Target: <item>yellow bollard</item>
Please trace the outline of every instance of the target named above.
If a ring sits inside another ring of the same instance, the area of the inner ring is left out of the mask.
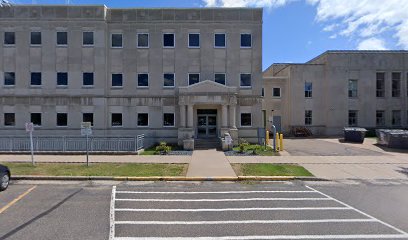
[[[279,145],[280,147],[280,151],[283,151],[283,134],[280,134],[280,141]]]
[[[267,145],[269,145],[270,141],[269,135],[269,131],[267,129],[265,138],[266,144]]]
[[[276,142],[276,147],[275,151],[277,151],[278,152],[280,148],[279,143],[279,134],[277,131],[276,136],[276,140],[275,144]]]

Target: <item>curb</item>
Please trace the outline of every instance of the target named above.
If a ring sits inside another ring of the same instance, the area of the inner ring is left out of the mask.
[[[103,180],[108,181],[293,181],[297,180],[304,181],[330,181],[322,178],[312,177],[306,177],[284,176],[248,176],[226,177],[177,177],[167,176],[159,177],[161,176],[153,177],[123,177],[101,176],[41,176],[19,175],[11,176],[11,180],[43,180],[66,181],[99,181]]]

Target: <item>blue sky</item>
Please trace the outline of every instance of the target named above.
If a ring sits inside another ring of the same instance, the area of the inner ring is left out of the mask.
[[[70,4],[104,4],[110,7],[229,7],[264,7],[263,42],[263,70],[273,63],[289,62],[294,63],[302,63],[328,50],[350,50],[359,49],[363,50],[408,49],[408,0],[281,0],[135,0],[131,1],[121,0],[108,0],[104,1],[92,0],[70,0]],[[69,0],[13,0],[17,4],[64,4]]]

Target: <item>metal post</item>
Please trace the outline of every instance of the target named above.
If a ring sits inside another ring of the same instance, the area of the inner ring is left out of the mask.
[[[276,150],[276,129],[275,125],[271,125],[273,130],[273,148],[275,152]]]
[[[33,166],[35,165],[34,160],[34,149],[33,142],[32,131],[30,131],[30,141],[31,157],[32,164]]]
[[[88,147],[89,149],[88,142],[88,134],[86,134],[86,158],[87,166],[89,166],[89,156]]]

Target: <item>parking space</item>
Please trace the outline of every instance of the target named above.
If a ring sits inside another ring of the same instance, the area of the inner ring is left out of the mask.
[[[151,188],[132,186],[120,186],[112,188],[110,211],[110,239],[247,239],[408,239],[407,233],[361,211],[311,187],[292,184],[283,183],[281,184],[271,184],[261,188],[232,188],[226,189],[198,187],[194,188],[169,188],[161,187]]]
[[[285,149],[290,155],[295,156],[378,156],[389,155],[379,148],[369,148],[364,145],[360,144],[355,144],[341,143],[338,139],[329,141],[324,139],[285,139]]]

